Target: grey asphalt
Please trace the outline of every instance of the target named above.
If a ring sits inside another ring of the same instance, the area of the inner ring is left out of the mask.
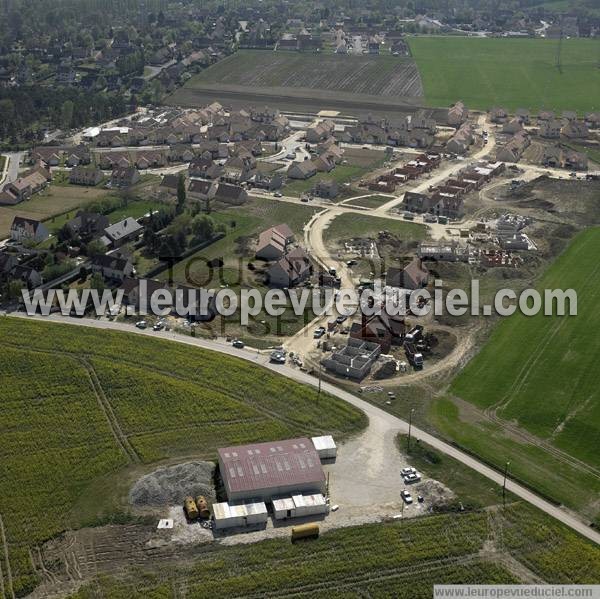
[[[14,314],[9,315],[24,318],[37,318],[66,324],[84,326],[101,329],[119,330],[151,337],[157,337],[230,355],[252,362],[296,381],[318,387],[318,380],[312,375],[287,365],[270,364],[268,355],[249,349],[237,349],[222,340],[208,340],[165,331],[158,332],[137,329],[126,323],[101,320],[70,318],[57,315],[46,317],[30,317],[25,314]],[[409,423],[327,382],[322,382],[322,389],[360,409],[368,416],[370,422],[369,426],[379,430],[389,431],[385,436],[386,442],[374,451],[372,447],[365,447],[364,451],[370,460],[381,460],[381,452],[396,451],[393,440],[397,432],[407,433]],[[508,479],[506,485],[507,490],[594,542],[600,545],[600,534],[570,512],[547,501],[518,483]],[[503,474],[480,462],[475,458],[413,425],[411,431],[412,437],[423,441],[443,453],[457,460],[496,483],[502,486]],[[363,438],[368,440],[372,436],[364,434]]]

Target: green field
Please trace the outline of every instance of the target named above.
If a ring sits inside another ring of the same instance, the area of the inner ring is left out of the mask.
[[[331,172],[323,173],[318,173],[308,179],[302,180],[288,180],[288,183],[283,187],[282,192],[284,195],[299,196],[313,189],[319,180],[335,180],[338,184],[339,192],[338,199],[349,195],[348,191],[344,189],[343,184],[352,182],[358,179],[368,171],[365,168],[352,165],[337,165]]]
[[[472,414],[460,403],[446,399],[435,403],[434,418],[438,426],[457,441],[501,467],[505,460],[510,460],[512,473],[550,496],[581,511],[592,518],[598,513],[597,497],[600,490],[600,456],[598,449],[600,422],[600,372],[595,364],[600,351],[600,316],[595,310],[600,293],[599,273],[600,229],[594,228],[581,232],[541,279],[537,289],[574,289],[578,294],[578,315],[569,317],[525,316],[520,313],[501,321],[480,353],[464,368],[451,385],[450,394],[474,405],[484,413]],[[525,431],[525,436],[506,431],[502,424],[510,423]]]
[[[36,583],[37,577],[32,570],[29,551],[65,529],[113,518],[119,473],[167,458],[195,456],[213,460],[218,446],[328,431],[339,437],[365,426],[365,418],[359,411],[332,397],[318,401],[316,391],[237,359],[183,345],[127,334],[4,317],[0,319],[0,344],[2,348],[0,418],[2,476],[0,480],[0,516],[6,533],[8,564],[0,549],[0,566],[5,575],[10,567],[15,593],[22,594]],[[102,477],[112,477],[110,483],[96,484]],[[223,372],[227,371],[227,385],[223,384]]]
[[[413,240],[425,238],[426,230],[424,226],[395,219],[394,220],[353,213],[346,213],[338,216],[334,219],[324,233],[324,238],[327,243],[334,243],[344,239],[350,239],[355,237],[370,238],[377,238],[379,231],[385,231],[404,240]]]
[[[491,584],[531,582],[534,575],[549,583],[597,583],[600,579],[600,549],[522,504],[512,504],[507,509],[448,515],[434,515],[411,520],[338,529],[326,533],[317,540],[291,544],[288,539],[269,540],[254,544],[223,547],[218,550],[207,549],[198,560],[188,565],[181,563],[174,567],[160,567],[115,578],[103,577],[79,591],[72,599],[91,599],[95,597],[127,598],[216,597],[277,597],[290,596],[330,599],[389,598],[431,598],[433,584]]]
[[[600,41],[592,39],[573,39],[563,40],[561,58],[562,72],[556,67],[557,40],[533,39],[503,39],[448,37],[412,37],[408,41],[420,72],[427,104],[431,106],[448,106],[461,99],[470,108],[488,110],[497,105],[513,110],[522,107],[536,111],[540,109],[588,111],[600,109],[600,74],[597,67],[600,56]]]

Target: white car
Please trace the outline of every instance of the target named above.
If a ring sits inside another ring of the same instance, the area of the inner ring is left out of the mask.
[[[421,479],[420,475],[417,473],[413,473],[406,475],[404,478],[405,483],[408,484],[419,482]]]
[[[135,326],[140,329],[144,329],[148,326],[147,325],[146,321],[140,321],[136,322]]]
[[[411,474],[415,474],[416,473],[416,469],[412,467],[404,467],[406,468],[402,468],[401,473],[402,476],[405,477]]]
[[[411,504],[413,503],[413,499],[411,495],[408,491],[403,490],[401,493],[401,496],[403,500],[406,504]]]

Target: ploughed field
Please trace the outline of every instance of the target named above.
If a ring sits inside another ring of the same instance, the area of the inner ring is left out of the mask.
[[[343,91],[353,94],[365,94],[385,96],[420,96],[422,92],[419,74],[412,59],[389,56],[343,56],[332,54],[309,54],[290,52],[275,52],[243,50],[219,62],[192,79],[189,86],[193,87],[199,84],[212,83],[238,85],[259,88],[280,87],[307,88],[321,90]]]
[[[102,477],[117,475],[122,470],[171,457],[194,456],[214,460],[216,447],[306,434],[331,433],[340,437],[366,426],[364,414],[334,397],[318,398],[316,391],[240,360],[200,349],[141,336],[4,317],[0,319],[0,346],[2,350],[0,409],[0,462],[2,466],[0,485],[0,560],[3,588],[21,595],[35,586],[40,578],[32,564],[38,546],[61,531],[84,524],[74,507],[92,493],[87,502],[95,508],[86,517],[111,516],[91,486]]]
[[[218,548],[207,546],[193,561],[180,559],[171,566],[162,566],[119,572],[119,579],[101,575],[96,582],[81,588],[73,597],[79,599],[98,597],[233,597],[282,597],[287,596],[328,598],[390,597],[431,598],[433,584],[588,583],[600,582],[600,548],[524,504],[511,504],[505,509],[438,515],[337,529],[322,535],[319,539],[292,543],[287,539],[276,539]],[[104,574],[101,562],[97,574]]]

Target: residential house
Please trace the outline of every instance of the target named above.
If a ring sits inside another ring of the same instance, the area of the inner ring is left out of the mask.
[[[261,232],[259,238],[255,254],[258,259],[269,260],[278,260],[284,256],[290,245],[295,239],[294,235],[290,228],[287,224],[280,224]]]
[[[19,216],[15,216],[10,229],[10,238],[14,241],[21,242],[32,241],[36,243],[42,242],[48,238],[50,234],[44,224],[39,221]]]
[[[19,280],[26,284],[29,289],[35,288],[42,284],[42,275],[35,269],[25,265],[15,265],[10,272],[10,279]]]
[[[194,179],[189,182],[187,193],[187,199],[191,201],[206,202],[213,198],[216,193],[217,184],[213,181],[209,180],[200,180]]]
[[[140,179],[139,171],[135,167],[131,166],[132,167],[117,167],[112,170],[110,185],[114,188],[126,188],[136,184]]]
[[[310,276],[312,272],[312,266],[309,258],[305,250],[301,247],[297,247],[282,257],[275,263],[270,266],[267,272],[268,281],[269,285],[273,287],[288,288],[297,286],[307,280]]]
[[[148,279],[139,279],[125,276],[119,288],[123,291],[123,300],[125,304],[133,306],[138,310],[144,308],[149,311],[153,294],[166,289],[165,283]]]
[[[530,123],[530,113],[528,109],[522,108],[518,108],[515,114],[515,116],[525,125],[529,125]]]
[[[556,139],[560,137],[561,131],[563,126],[561,121],[556,119],[550,119],[541,121],[539,131],[540,136],[545,138]]]
[[[581,139],[589,137],[589,131],[586,123],[582,121],[575,120],[571,120],[562,128],[561,132],[565,137],[573,139]]]
[[[205,176],[206,172],[214,163],[212,159],[208,157],[198,156],[192,160],[189,164],[188,169],[188,173],[190,177],[199,177],[201,178]]]
[[[91,166],[74,166],[69,173],[69,182],[74,185],[95,186],[101,182],[103,178],[103,173],[99,168]]]
[[[111,246],[116,248],[121,246],[128,242],[137,240],[143,232],[143,226],[138,223],[133,217],[128,217],[104,229],[104,235],[101,240],[103,241],[106,246]]]
[[[586,154],[579,152],[571,150],[567,150],[564,154],[564,167],[569,169],[576,170],[587,170],[588,166],[588,159]]]
[[[337,182],[332,179],[320,179],[316,184],[313,190],[314,195],[326,199],[333,199],[337,197],[339,191]]]
[[[97,213],[88,212],[80,210],[73,219],[69,220],[65,226],[73,236],[78,236],[85,239],[91,239],[99,237],[103,234],[105,229],[110,226],[110,222],[107,216]]]
[[[507,110],[501,107],[494,107],[490,112],[490,120],[494,123],[501,124],[505,122],[508,118],[508,114]]]
[[[415,257],[408,265],[403,268],[392,267],[388,268],[386,275],[386,286],[395,287],[404,289],[415,290],[425,287],[428,283],[429,273],[428,269],[424,265],[420,258]]]
[[[514,134],[519,132],[523,130],[523,126],[521,121],[518,117],[514,117],[508,121],[503,125],[502,132],[505,133]]]
[[[274,191],[280,189],[282,186],[284,181],[282,175],[278,173],[272,173],[268,174],[257,171],[249,180],[249,184],[253,187],[270,191]]]
[[[45,188],[52,177],[50,171],[39,161],[35,166],[13,182],[6,184],[0,193],[0,205],[12,205],[17,204]]]
[[[248,195],[245,189],[239,186],[225,183],[218,183],[214,197],[214,200],[231,205],[240,205],[246,202],[248,198]]]
[[[496,158],[498,161],[509,162],[518,162],[525,149],[529,146],[530,142],[529,137],[524,130],[513,136],[504,146],[497,149],[496,154]]]
[[[129,257],[115,254],[109,254],[105,255],[98,255],[92,258],[91,263],[91,270],[95,273],[100,273],[104,279],[109,280],[123,281],[125,277],[130,277],[133,273],[133,266]]]
[[[313,162],[309,160],[303,161],[296,161],[292,162],[288,168],[287,173],[287,177],[291,179],[307,179],[311,177],[316,174],[317,170]]]
[[[309,143],[318,143],[326,139],[333,133],[335,125],[332,120],[326,119],[308,127],[306,131],[306,141]]]
[[[544,147],[541,161],[542,165],[555,168],[562,166],[562,151],[559,146],[553,145],[548,145]]]
[[[418,213],[425,213],[430,211],[433,207],[434,203],[430,197],[421,193],[408,191],[404,193],[403,204],[403,208],[408,211]]]
[[[392,347],[402,345],[406,331],[405,319],[399,315],[388,315],[384,309],[381,313],[369,316],[362,314],[361,321],[352,323],[350,329],[349,336],[352,338],[379,344],[383,353],[389,353]]]
[[[459,126],[464,123],[467,119],[469,115],[468,111],[463,102],[460,101],[456,103],[449,109],[448,114],[447,121],[450,126]]]

